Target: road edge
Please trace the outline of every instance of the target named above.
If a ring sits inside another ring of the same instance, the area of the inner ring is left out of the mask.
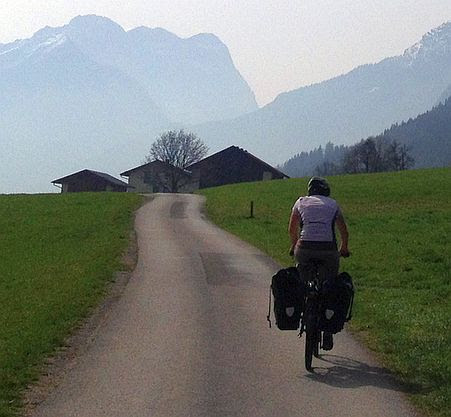
[[[141,205],[134,211],[131,229],[129,233],[129,243],[121,257],[121,261],[124,270],[116,271],[113,275],[111,281],[105,284],[105,294],[98,304],[94,306],[68,336],[60,347],[55,350],[54,354],[46,358],[40,370],[37,380],[28,385],[22,396],[21,417],[33,417],[34,409],[45,401],[48,397],[77,363],[77,358],[87,351],[95,339],[98,330],[107,315],[108,311],[116,304],[121,297],[137,265],[139,251],[137,234],[135,225],[138,211],[145,205],[150,203],[154,198],[146,195]]]

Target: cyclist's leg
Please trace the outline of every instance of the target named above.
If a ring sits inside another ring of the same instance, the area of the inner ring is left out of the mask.
[[[308,278],[308,274],[311,269],[310,261],[312,258],[322,260],[323,266],[324,278],[335,277],[338,275],[339,267],[339,252],[336,250],[327,250],[307,249],[297,246],[296,247],[294,253],[300,275],[304,279]]]
[[[339,266],[339,255],[338,251],[332,250],[328,250],[326,251],[320,251],[322,252],[317,254],[318,258],[322,260],[324,264],[326,279],[332,278],[336,278],[338,276]]]
[[[324,251],[316,251],[315,257],[323,262],[321,274],[323,274],[322,279],[328,279],[331,277],[336,278],[338,274],[339,266],[339,255],[338,251],[331,250],[326,250]],[[333,349],[333,334],[329,332],[324,331],[322,337],[322,349],[327,351]]]
[[[311,272],[311,268],[310,259],[314,257],[314,251],[307,249],[300,248],[299,246],[296,246],[294,253],[297,264],[297,268],[299,272],[301,279],[305,282],[307,281]]]

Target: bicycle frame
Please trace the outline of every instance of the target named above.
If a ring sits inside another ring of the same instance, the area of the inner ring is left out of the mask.
[[[311,267],[308,278],[306,282],[306,287],[305,310],[302,318],[299,336],[301,337],[304,332],[306,333],[305,352],[305,366],[308,371],[312,372],[312,356],[319,357],[319,348],[321,340],[321,331],[318,330],[321,310],[321,288],[325,275],[324,264],[319,260],[313,259],[311,262]]]

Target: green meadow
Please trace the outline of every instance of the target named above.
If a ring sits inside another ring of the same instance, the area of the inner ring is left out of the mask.
[[[133,225],[133,213],[142,201],[138,195],[126,193],[80,193],[56,195],[0,195],[0,387],[0,417],[10,417],[20,412],[22,390],[37,377],[45,358],[64,342],[65,337],[73,330],[105,294],[106,284],[112,280],[115,271],[126,268],[121,262],[121,258],[130,241],[130,231]]]
[[[428,416],[451,416],[451,286],[450,282],[451,258],[451,168],[390,173],[329,177],[333,198],[338,200],[347,221],[350,234],[351,257],[341,261],[341,268],[352,274],[356,287],[355,310],[351,330],[373,350],[384,364],[394,371],[409,392],[412,399]],[[225,229],[258,247],[285,266],[294,262],[288,255],[289,243],[287,228],[291,208],[298,197],[306,194],[307,178],[239,184],[201,190],[207,198],[207,211],[210,219]],[[254,201],[254,218],[250,217],[250,201]]]

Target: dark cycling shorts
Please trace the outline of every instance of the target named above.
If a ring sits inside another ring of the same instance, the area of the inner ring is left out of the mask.
[[[302,278],[307,280],[307,275],[311,267],[309,263],[311,259],[318,259],[322,261],[325,267],[326,273],[326,279],[330,277],[337,277],[339,269],[339,253],[337,249],[322,250],[302,248],[297,245],[294,252],[295,258],[298,263],[298,269]]]

